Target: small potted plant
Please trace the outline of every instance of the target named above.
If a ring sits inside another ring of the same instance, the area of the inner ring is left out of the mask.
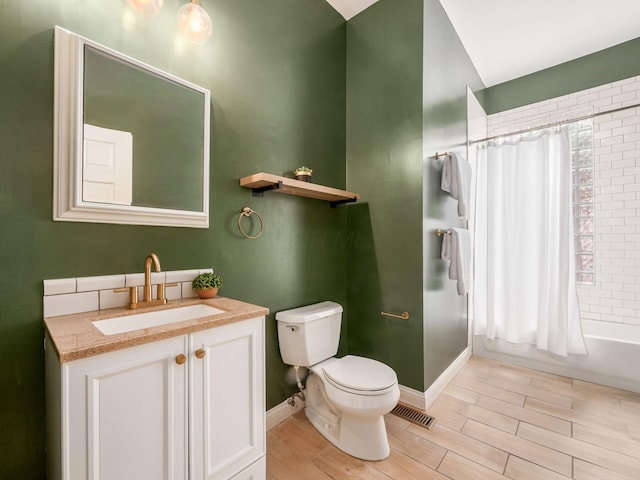
[[[196,276],[192,283],[192,288],[195,289],[199,297],[204,299],[208,298],[212,298],[217,295],[219,287],[222,287],[222,279],[217,273],[206,272],[208,273],[202,273]]]
[[[304,166],[297,168],[294,170],[294,174],[297,180],[301,180],[303,181],[310,182],[313,170],[305,166]]]

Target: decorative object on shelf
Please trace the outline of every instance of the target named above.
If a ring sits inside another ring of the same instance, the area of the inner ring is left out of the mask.
[[[203,44],[208,40],[212,33],[212,23],[210,17],[201,5],[201,0],[190,0],[190,2],[183,5],[178,12],[178,25],[181,32],[184,37],[191,42],[197,44]]]
[[[163,4],[163,0],[128,0],[129,5],[137,12],[146,15],[150,16],[155,14],[162,8]]]
[[[196,276],[192,283],[192,287],[197,293],[199,297],[203,299],[216,297],[219,287],[223,286],[221,278],[217,273],[207,272],[206,273],[202,273]]]
[[[297,180],[299,180],[309,182],[311,181],[311,176],[313,172],[313,170],[305,166],[301,166],[303,167],[299,167],[294,170],[294,174]]]
[[[340,204],[355,202],[360,199],[360,195],[355,193],[321,185],[314,184],[309,182],[302,183],[291,178],[284,177],[262,172],[260,172],[240,179],[240,185],[247,188],[251,188],[255,197],[262,197],[266,191],[271,191],[310,198],[328,201],[333,208]]]
[[[262,218],[260,214],[249,207],[244,207],[241,212],[238,219],[238,228],[242,235],[246,238],[251,239],[255,239],[261,236],[263,232],[264,227],[264,223]],[[242,229],[241,222],[243,217],[249,217],[254,213],[258,218],[260,222],[260,229],[257,235],[249,235]]]

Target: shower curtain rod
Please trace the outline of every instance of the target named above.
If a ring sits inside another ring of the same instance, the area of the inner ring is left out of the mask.
[[[640,102],[632,105],[627,106],[581,116],[575,118],[557,121],[542,125],[525,129],[488,137],[478,140],[470,141],[467,145],[471,145],[488,141],[508,136],[521,134],[543,129],[563,124],[575,122],[592,118],[602,115],[622,111],[633,108],[640,107]]]

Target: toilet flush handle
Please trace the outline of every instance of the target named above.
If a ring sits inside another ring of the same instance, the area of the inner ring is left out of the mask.
[[[286,328],[288,328],[291,332],[295,332],[299,330],[299,326],[295,325],[287,325]]]

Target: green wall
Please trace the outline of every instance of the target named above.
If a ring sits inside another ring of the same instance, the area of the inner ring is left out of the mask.
[[[467,85],[473,92],[482,90],[484,86],[443,8],[438,0],[425,0],[424,24],[423,109],[424,178],[423,182],[424,206],[422,226],[424,250],[424,378],[425,390],[433,383],[467,346],[468,337],[467,320],[467,296],[458,295],[456,282],[448,278],[449,263],[442,260],[440,255],[442,240],[434,234],[438,228],[466,227],[466,222],[458,217],[456,201],[440,188],[442,160],[435,158],[435,152],[454,151],[466,158],[467,120]]]
[[[593,87],[635,76],[640,75],[640,37],[595,53],[488,88],[485,93],[485,109],[488,114],[499,112]]]
[[[422,232],[421,228],[422,194],[422,0],[381,0],[350,21],[347,26],[347,168],[348,190],[360,192],[362,201],[348,208],[348,272],[349,351],[383,361],[395,369],[401,384],[423,391],[422,314]],[[380,311],[399,313],[407,310],[411,316],[410,322],[381,316]]]
[[[226,282],[221,294],[268,307],[272,311],[267,320],[267,403],[270,408],[294,392],[292,381],[280,359],[273,314],[279,310],[328,299],[346,304],[346,208],[332,209],[324,202],[276,194],[256,198],[237,184],[240,177],[261,171],[281,174],[303,164],[313,167],[315,182],[345,188],[345,99],[346,29],[344,20],[323,0],[205,0],[204,5],[214,21],[213,38],[204,46],[185,45],[181,53],[174,49],[176,34],[175,15],[183,0],[166,0],[162,12],[151,18],[136,16],[134,26],[124,27],[125,1],[83,0],[31,0],[27,2],[0,2],[0,156],[4,174],[0,175],[0,439],[0,479],[44,479],[44,381],[42,303],[42,279],[142,271],[145,255],[157,252],[165,270],[214,266]],[[53,28],[56,24],[212,90],[210,229],[191,229],[52,222]],[[255,208],[265,219],[265,233],[258,241],[241,238],[235,224],[243,206]]]
[[[455,283],[447,279],[446,264],[440,258],[441,240],[434,235],[435,229],[465,225],[457,218],[456,203],[440,189],[441,162],[431,157],[438,151],[463,148],[466,140],[466,89],[480,90],[484,87],[438,0],[381,0],[347,23],[347,183],[349,189],[361,193],[362,202],[348,209],[348,272],[349,351],[371,356],[391,365],[396,370],[401,384],[423,392],[467,346],[466,297],[457,296]],[[380,316],[381,311],[411,313],[409,322]]]

